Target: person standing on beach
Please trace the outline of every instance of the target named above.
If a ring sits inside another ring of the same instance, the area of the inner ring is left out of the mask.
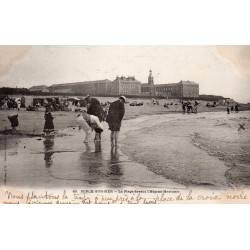
[[[85,99],[86,100],[88,104],[87,109],[87,113],[91,115],[97,116],[99,119],[101,123],[103,120],[103,110],[100,103],[98,99],[94,98],[89,95],[87,95]]]
[[[237,102],[235,105],[235,112],[238,112],[239,110],[239,106]]]
[[[106,121],[108,124],[111,131],[111,136],[110,134],[111,142],[111,146],[117,146],[118,142],[118,138],[122,120],[124,116],[125,112],[125,106],[126,98],[125,96],[121,96],[117,101],[111,103],[109,109]]]
[[[19,99],[16,101],[17,105],[18,111],[20,111],[21,105],[21,100]]]
[[[54,119],[51,113],[50,114],[50,110],[49,107],[46,107],[45,115],[44,116],[45,122],[43,131],[45,135],[50,135],[54,133],[54,126],[53,119]]]
[[[232,103],[231,109],[231,113],[234,112],[234,105]]]

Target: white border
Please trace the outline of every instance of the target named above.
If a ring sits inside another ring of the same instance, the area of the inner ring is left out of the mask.
[[[249,12],[248,1],[239,0],[235,1],[200,1],[196,0],[182,1],[178,0],[172,1],[137,1],[133,0],[119,1],[115,0],[97,1],[53,1],[49,0],[37,1],[10,1],[0,2],[0,44],[105,44],[228,44],[250,44],[249,27]],[[1,242],[3,249],[121,249],[243,249],[248,245],[249,206],[208,205],[122,206],[101,206],[1,206],[0,214],[1,224],[0,228]]]

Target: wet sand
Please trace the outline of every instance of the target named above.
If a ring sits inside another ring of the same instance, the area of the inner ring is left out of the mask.
[[[229,116],[223,113],[206,113],[194,115],[172,115],[155,116],[148,120],[142,120],[143,128],[138,122],[137,129],[128,132],[126,138],[123,142],[123,150],[132,159],[145,165],[151,171],[174,181],[188,187],[196,187],[214,189],[241,188],[248,188],[250,185],[250,134],[250,111],[243,113],[234,113]],[[238,131],[239,123],[245,123],[246,130],[240,133]]]
[[[78,129],[70,128],[60,131],[56,136],[47,138],[39,137],[22,138],[17,136],[13,137],[7,135],[6,142],[6,149],[7,155],[5,163],[3,157],[1,161],[1,166],[7,165],[7,186],[13,186],[35,188],[67,188],[82,187],[86,188],[91,187],[109,188],[134,187],[161,187],[182,188],[182,186],[153,173],[145,168],[143,165],[131,160],[121,152],[120,148],[110,148],[109,132],[107,129],[107,124],[105,124],[105,131],[102,135],[102,139],[101,143],[93,143],[93,134],[90,143],[83,143],[84,132]],[[2,149],[2,153],[6,150]]]
[[[4,135],[3,127],[8,126],[7,115],[9,111],[1,111],[1,125],[0,144],[1,164],[0,182],[3,183],[4,172],[7,168],[7,185],[12,186],[39,188],[66,188],[81,187],[122,188],[126,186],[141,187],[177,188],[179,189],[191,187],[215,189],[225,189],[233,187],[249,186],[250,177],[248,152],[249,146],[249,118],[244,119],[247,129],[245,134],[240,135],[235,132],[240,118],[245,116],[245,112],[228,116],[224,112],[215,114],[211,113],[189,114],[174,113],[162,114],[166,110],[162,107],[148,105],[147,108],[126,106],[126,116],[123,122],[120,137],[120,144],[118,148],[111,150],[108,126],[104,123],[105,129],[102,135],[101,145],[93,143],[94,134],[92,134],[92,141],[88,144],[83,144],[84,132],[75,128],[76,113],[70,112],[53,112],[56,133],[55,137],[45,138],[41,136],[44,122],[44,112],[31,112],[23,111],[19,112],[20,122],[18,135],[8,132]],[[226,159],[227,154],[222,151],[216,145],[220,145],[223,140],[230,146],[229,150],[236,145],[240,148],[244,147],[243,152],[239,151],[232,161],[230,157]],[[218,142],[212,147],[207,146],[208,140],[212,146],[214,141]],[[237,157],[242,158],[246,160],[237,162]],[[237,119],[231,123],[227,123],[231,119]],[[233,137],[225,136],[228,134],[232,135],[233,130]],[[161,115],[156,115],[156,109]],[[221,134],[225,137],[217,138]],[[146,113],[141,113],[140,108]]]

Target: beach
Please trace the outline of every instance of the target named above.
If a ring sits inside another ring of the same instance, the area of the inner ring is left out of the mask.
[[[174,105],[168,110],[161,105],[152,105],[148,99],[148,105],[146,100],[143,106],[132,107],[126,104],[126,112],[120,134],[120,143],[117,149],[111,149],[107,123],[103,123],[104,127],[101,144],[97,145],[93,142],[94,132],[88,145],[83,143],[84,133],[76,127],[76,112],[53,112],[56,133],[54,137],[46,138],[41,136],[44,123],[44,110],[29,112],[22,109],[19,113],[19,121],[18,134],[13,134],[9,131],[10,126],[7,118],[8,114],[16,111],[1,111],[0,145],[1,161],[1,184],[3,180],[4,172],[7,168],[7,181],[9,186],[58,188],[67,187],[71,188],[78,187],[121,188],[125,187],[149,187],[178,189],[195,188],[217,189],[240,188],[250,187],[250,147],[249,142],[250,136],[249,129],[250,115],[249,111],[227,114],[224,106],[213,109],[202,106],[197,114],[182,114],[181,105]],[[245,123],[245,131],[238,132],[239,123]]]
[[[145,165],[151,171],[174,181],[189,187],[205,187],[218,189],[231,188],[242,188],[249,187],[250,183],[250,145],[249,141],[250,137],[249,129],[250,115],[249,111],[240,114],[236,113],[229,115],[222,113],[203,113],[196,115],[170,115],[156,116],[144,119],[137,125],[138,129],[128,132],[126,138],[123,142],[123,146],[124,152],[136,161]],[[238,132],[239,123],[245,123],[247,129],[241,133]],[[159,122],[156,125],[154,121]],[[139,126],[143,123],[143,127]]]

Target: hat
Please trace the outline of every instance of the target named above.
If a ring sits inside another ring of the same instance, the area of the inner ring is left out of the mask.
[[[124,101],[125,103],[126,101],[126,97],[124,96],[120,96],[119,99],[123,99]]]
[[[86,101],[90,96],[91,95],[87,95],[85,98]]]

